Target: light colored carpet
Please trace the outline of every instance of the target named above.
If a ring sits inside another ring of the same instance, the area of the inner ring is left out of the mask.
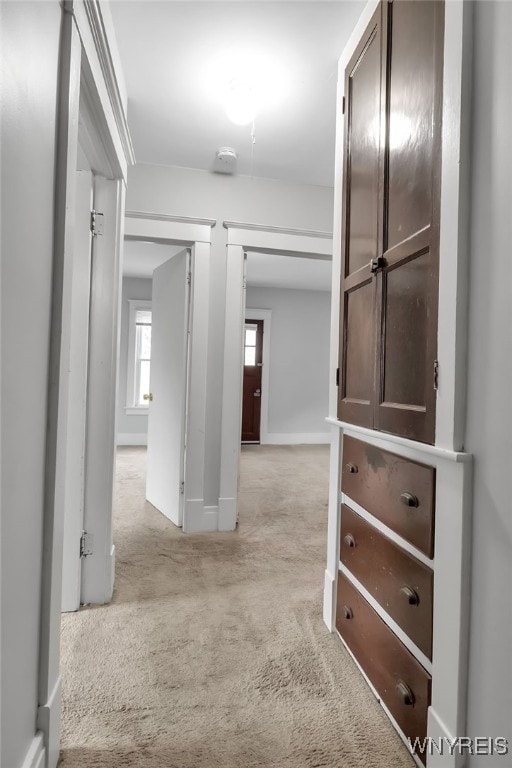
[[[327,632],[321,616],[326,540],[328,453],[326,446],[247,446],[242,455],[239,531],[226,534],[184,535],[144,500],[144,448],[127,448],[119,450],[115,535],[117,558],[116,587],[113,604],[64,615],[62,625],[63,723],[61,768],[391,768],[410,768],[414,763],[337,638]]]

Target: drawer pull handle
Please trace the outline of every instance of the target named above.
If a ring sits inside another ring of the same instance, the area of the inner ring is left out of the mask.
[[[418,507],[419,503],[418,499],[413,493],[405,492],[400,495],[400,500],[405,506],[410,507]]]
[[[406,598],[409,605],[419,605],[419,597],[416,591],[408,585],[403,585],[400,590],[400,593]]]
[[[343,615],[346,620],[350,620],[353,618],[353,614],[352,610],[349,606],[345,605],[343,605],[342,610]]]
[[[347,473],[353,474],[357,474],[358,472],[358,466],[355,464],[350,462],[345,465],[345,466]]]
[[[353,535],[349,533],[344,538],[344,542],[348,547],[353,548],[356,546],[356,542],[354,537]]]
[[[410,706],[414,706],[415,700],[414,694],[410,688],[403,680],[399,680],[396,686],[396,689],[400,698],[405,705]]]

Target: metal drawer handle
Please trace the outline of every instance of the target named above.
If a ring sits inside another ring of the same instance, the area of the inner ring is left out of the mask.
[[[345,465],[345,468],[347,472],[351,474],[355,474],[358,473],[358,466],[350,462]]]
[[[416,591],[408,585],[403,585],[400,590],[400,593],[406,598],[409,605],[419,605],[419,597]]]
[[[354,537],[353,535],[349,533],[344,538],[344,543],[349,547],[353,548],[356,546],[356,542]]]
[[[345,605],[343,605],[342,610],[343,615],[345,619],[350,620],[353,618],[353,614],[352,610],[349,606]]]
[[[404,704],[408,706],[414,706],[415,700],[414,694],[410,688],[403,680],[399,680],[396,686],[397,693]]]
[[[407,492],[403,492],[400,496],[400,500],[405,506],[410,507],[418,507],[419,503],[418,499],[414,494]]]

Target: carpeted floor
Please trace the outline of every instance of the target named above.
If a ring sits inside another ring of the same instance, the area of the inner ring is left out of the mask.
[[[116,589],[112,604],[65,615],[62,622],[63,724],[61,768],[411,768],[414,763],[337,638],[327,632],[321,614],[326,535],[328,451],[326,446],[247,446],[242,453],[239,530],[235,533],[184,535],[144,500],[144,448],[126,448],[119,450],[115,534],[117,557]]]

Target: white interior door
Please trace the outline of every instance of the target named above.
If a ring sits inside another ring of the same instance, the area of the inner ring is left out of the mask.
[[[151,399],[149,407],[146,494],[147,500],[151,503],[176,525],[181,527],[183,520],[185,442],[189,305],[190,291],[190,254],[188,250],[176,255],[155,270],[153,276],[152,308],[151,371]]]
[[[67,420],[67,443],[64,500],[65,515],[64,520],[62,600],[62,611],[76,611],[80,608],[81,586],[81,571],[80,540],[83,528],[84,504],[84,462],[87,386],[87,371],[91,266],[91,244],[90,213],[92,208],[93,176],[89,170],[76,171],[76,203],[70,309],[69,324],[69,356]]]

